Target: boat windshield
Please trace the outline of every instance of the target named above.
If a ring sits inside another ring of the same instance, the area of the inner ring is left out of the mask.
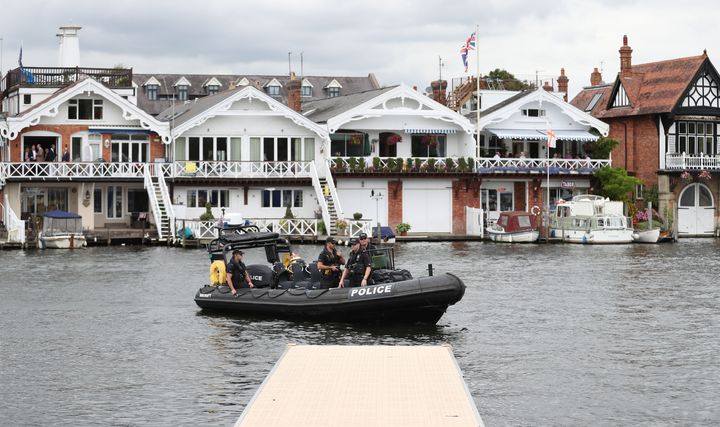
[[[73,233],[79,234],[83,232],[82,223],[82,218],[57,218],[45,217],[43,223],[43,234],[47,236],[68,234]]]

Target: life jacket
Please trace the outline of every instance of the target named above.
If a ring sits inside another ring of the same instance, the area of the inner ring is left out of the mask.
[[[210,284],[213,286],[217,286],[226,282],[226,268],[225,264],[223,260],[215,260],[210,267]]]

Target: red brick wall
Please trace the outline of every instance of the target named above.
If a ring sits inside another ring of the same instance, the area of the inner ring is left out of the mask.
[[[657,176],[659,152],[659,141],[657,121],[657,117],[653,115],[646,115],[609,120],[610,128],[609,136],[620,143],[612,153],[613,167],[621,167],[642,180],[647,189],[657,184]]]
[[[515,210],[523,211],[527,210],[525,195],[526,191],[526,182],[514,182],[514,202]]]
[[[388,224],[393,231],[396,225],[403,222],[402,213],[403,208],[402,203],[403,186],[402,181],[398,180],[396,181],[388,181]]]
[[[162,141],[161,137],[155,134],[150,134],[150,157],[148,160],[153,163],[156,158],[165,158],[166,150],[166,145]]]
[[[466,226],[466,207],[480,208],[479,182],[463,180],[459,180],[452,183],[452,234],[463,235],[467,233]]]
[[[22,140],[22,135],[32,131],[46,131],[60,134],[59,146],[56,149],[56,153],[60,156],[62,152],[62,148],[66,144],[70,145],[70,138],[72,134],[82,131],[87,131],[88,127],[87,125],[36,125],[24,129],[15,139],[11,141],[11,148],[12,152],[10,161],[15,162],[19,162],[23,161],[23,149],[20,145]]]

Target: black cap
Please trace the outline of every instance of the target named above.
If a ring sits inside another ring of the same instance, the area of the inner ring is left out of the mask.
[[[238,249],[237,249],[232,252],[233,255],[238,254],[243,255],[244,253],[244,252]]]
[[[358,239],[353,237],[349,241],[349,245],[352,246],[359,243],[359,241]]]
[[[361,240],[369,238],[367,234],[363,232],[364,233],[360,233],[359,238]]]
[[[336,244],[337,242],[334,237],[330,236],[326,238],[325,242],[327,243],[331,243]]]

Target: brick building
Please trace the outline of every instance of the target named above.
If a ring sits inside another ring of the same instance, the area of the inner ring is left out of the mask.
[[[613,166],[622,167],[644,183],[635,190],[635,198],[641,200],[648,189],[657,186],[659,194],[659,211],[675,218],[679,236],[713,235],[718,224],[717,201],[719,195],[716,175],[720,167],[718,143],[720,134],[720,76],[705,51],[701,55],[642,64],[632,64],[632,50],[625,35],[620,52],[620,71],[612,83],[604,83],[596,68],[591,75],[591,86],[585,88],[570,102],[575,106],[610,124],[609,136],[620,143],[612,154]]]

